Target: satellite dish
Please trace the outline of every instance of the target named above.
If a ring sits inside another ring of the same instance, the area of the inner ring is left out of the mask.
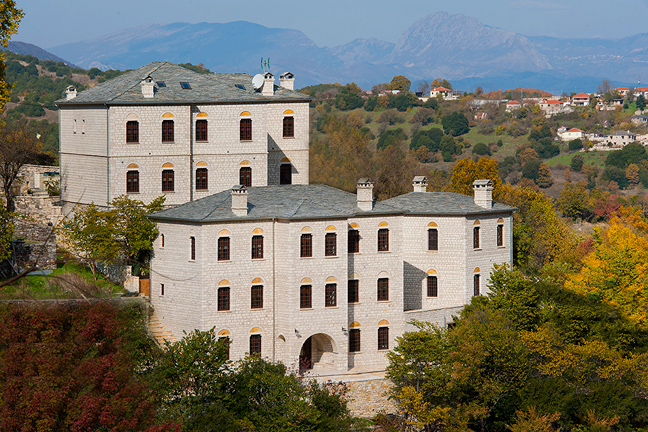
[[[264,82],[264,78],[262,74],[257,74],[253,77],[252,81],[254,88],[258,90],[259,89],[263,86]]]

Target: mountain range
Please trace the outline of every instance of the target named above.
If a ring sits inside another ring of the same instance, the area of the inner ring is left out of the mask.
[[[364,88],[389,80],[395,75],[404,74],[414,83],[441,77],[449,80],[458,88],[469,91],[480,85],[487,90],[521,87],[533,87],[558,93],[562,91],[594,91],[603,78],[620,85],[636,85],[640,76],[648,76],[648,33],[628,37],[618,40],[596,39],[563,39],[548,37],[526,36],[486,25],[472,17],[439,12],[417,20],[403,34],[395,44],[375,39],[358,39],[347,44],[331,48],[318,46],[300,30],[272,28],[244,21],[225,23],[190,23],[154,24],[133,28],[95,39],[52,47],[47,50],[81,67],[107,69],[133,69],[153,60],[166,60],[177,63],[202,63],[214,72],[261,72],[260,58],[271,58],[271,72],[278,74],[289,70],[295,74],[298,87],[327,82],[355,82]]]

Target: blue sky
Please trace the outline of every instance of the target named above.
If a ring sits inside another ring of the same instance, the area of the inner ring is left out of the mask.
[[[456,0],[452,1],[442,0],[330,0],[322,1],[300,0],[273,2],[253,0],[100,0],[18,0],[18,4],[26,14],[14,39],[35,44],[45,49],[61,44],[94,38],[132,27],[153,23],[190,22],[226,22],[244,20],[270,27],[290,28],[302,31],[318,45],[331,47],[349,42],[357,38],[374,38],[394,42],[416,19],[440,11],[474,16],[484,24],[527,35],[541,35],[561,37],[584,37],[619,38],[648,31],[645,24],[648,20],[648,0]]]

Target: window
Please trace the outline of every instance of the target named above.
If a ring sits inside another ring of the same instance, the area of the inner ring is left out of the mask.
[[[240,170],[240,185],[247,187],[251,187],[252,185],[252,171],[251,167],[242,167]]]
[[[498,224],[497,227],[497,233],[496,237],[497,241],[497,246],[500,247],[504,246],[504,242],[503,235],[504,225],[502,224]]]
[[[473,283],[474,282],[473,286],[474,290],[474,296],[479,296],[480,294],[480,276],[479,274],[475,274]]]
[[[250,338],[250,345],[249,354],[252,355],[256,355],[260,356],[261,354],[261,335],[251,335]]]
[[[138,143],[139,141],[139,125],[138,121],[127,121],[126,126],[126,142],[129,143]]]
[[[160,295],[163,296],[164,296],[165,292],[165,288],[164,284],[160,284]]]
[[[292,184],[292,165],[290,164],[285,164],[285,163],[280,165],[280,184],[284,185],[285,184]]]
[[[312,257],[312,234],[302,234],[301,236],[301,240],[300,257]]]
[[[180,82],[181,88],[184,89],[191,89],[191,87],[189,83],[187,82]]]
[[[480,227],[474,227],[473,230],[473,246],[475,249],[479,249],[480,247]]]
[[[248,141],[252,140],[252,120],[250,119],[241,119],[240,122],[240,140],[243,141]]]
[[[228,336],[222,336],[218,338],[218,342],[226,347],[226,360],[229,360],[230,358],[230,344],[231,342]]]
[[[195,237],[191,236],[190,239],[190,258],[191,260],[195,260],[196,258],[196,246]]]
[[[166,87],[166,83],[163,81],[158,81],[155,83],[159,86],[157,87],[163,88],[161,87]]]
[[[196,179],[195,177],[196,185],[196,190],[207,190],[208,188],[208,169],[206,168],[200,168],[196,169]]]
[[[162,191],[165,192],[173,192],[174,190],[174,171],[172,170],[163,170],[162,173]]]
[[[207,120],[197,120],[195,129],[196,141],[207,141],[208,139],[208,124]]]
[[[217,257],[218,261],[226,261],[230,259],[230,237],[219,237],[217,244]]]
[[[379,229],[378,234],[378,251],[389,251],[389,230],[387,229]]]
[[[435,228],[433,228],[428,230],[428,250],[438,250],[438,230]]]
[[[360,339],[360,329],[350,329],[349,332],[349,352],[359,352],[361,348]]]
[[[427,279],[427,296],[430,297],[437,297],[438,295],[438,281],[437,276],[428,276]]]
[[[387,278],[379,278],[377,282],[377,300],[380,301],[388,301],[389,299],[389,279]]]
[[[312,286],[310,285],[302,285],[300,288],[300,308],[312,308]]]
[[[139,193],[139,172],[137,171],[129,171],[127,172],[126,181],[126,189],[127,193]]]
[[[219,287],[217,294],[217,311],[230,311],[230,287]]]
[[[357,230],[349,230],[348,237],[348,253],[359,253],[359,244],[360,238],[359,231]]]
[[[164,248],[165,244],[165,238],[164,234],[161,234],[161,247]]]
[[[378,330],[378,350],[385,350],[389,349],[389,328],[387,327],[379,327]]]
[[[337,284],[326,284],[325,287],[325,307],[333,307],[337,305]]]
[[[256,285],[251,287],[251,308],[254,309],[259,309],[263,308],[263,286],[261,285]]]
[[[263,236],[262,236],[257,235],[252,237],[252,241],[251,258],[254,259],[258,259],[263,258]]]
[[[162,142],[174,142],[174,121],[172,120],[163,120],[162,125]]]
[[[289,137],[294,137],[294,117],[284,117],[283,120],[283,136],[284,138]]]
[[[325,236],[325,256],[336,256],[336,233],[327,233]]]
[[[348,303],[355,303],[359,302],[359,281],[357,280],[349,280],[348,283]]]

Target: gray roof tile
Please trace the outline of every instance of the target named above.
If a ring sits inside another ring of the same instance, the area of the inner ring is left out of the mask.
[[[136,69],[132,70],[106,82],[82,91],[74,98],[70,100],[61,99],[56,101],[57,105],[62,106],[82,104],[131,104],[144,105],[155,104],[241,102],[296,101],[309,101],[309,96],[275,85],[275,93],[271,96],[263,96],[260,91],[255,91],[252,82],[252,76],[244,73],[218,73],[200,74],[169,62],[153,62]],[[155,84],[155,97],[145,99],[141,92],[140,81],[150,75],[153,82],[164,81],[167,86],[161,87]],[[189,82],[192,89],[182,89],[179,82]]]
[[[364,212],[357,208],[357,195],[324,185],[283,185],[279,186],[252,187],[248,189],[248,216],[235,216],[231,209],[231,194],[228,190],[188,203],[152,214],[152,219],[194,222],[211,222],[277,218],[282,219],[311,219],[345,217],[359,215],[398,214],[408,213],[415,214],[454,215],[481,214],[504,212],[512,212],[514,208],[501,204],[495,204],[490,211],[474,204],[472,197],[451,193],[411,193],[380,202],[375,202],[373,210],[369,212]]]

